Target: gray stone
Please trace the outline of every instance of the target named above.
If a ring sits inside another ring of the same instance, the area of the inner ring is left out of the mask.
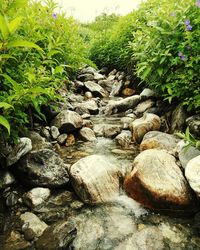
[[[105,79],[105,76],[99,73],[94,73],[94,80],[98,81],[101,80]]]
[[[186,146],[182,148],[178,154],[179,159],[181,163],[181,165],[184,169],[185,168],[189,161],[196,157],[200,155],[200,150],[192,146],[186,145],[184,145]]]
[[[28,135],[29,139],[30,138],[32,142],[32,150],[41,150],[39,149],[50,148],[48,149],[52,148],[52,147],[51,143],[47,142],[45,138],[43,137],[38,133],[34,131],[30,131]],[[49,132],[48,130],[49,140],[50,138]]]
[[[129,129],[129,128],[131,124],[134,120],[134,118],[128,117],[123,117],[121,120],[122,125],[123,123],[123,129]],[[135,120],[137,118],[135,115]]]
[[[87,111],[84,113],[89,113],[93,115],[98,114],[99,110],[97,103],[96,104],[95,100],[91,99],[93,100],[90,100],[83,102],[82,103],[77,105],[77,107],[80,107],[84,109],[85,110]]]
[[[150,131],[155,131],[159,130],[161,125],[161,121],[159,117],[157,115],[148,113],[145,113],[142,118],[137,119],[133,121],[132,126],[132,130],[133,140],[139,143],[140,143],[146,133]]]
[[[25,137],[19,139],[19,143],[16,145],[14,147],[11,153],[8,155],[7,160],[7,166],[10,166],[14,164],[18,161],[19,161],[20,158],[25,155],[32,150],[32,143],[30,139]]]
[[[57,127],[53,126],[52,125],[50,129],[51,133],[52,139],[56,140],[60,134],[60,133]]]
[[[150,131],[144,135],[143,139],[140,145],[140,150],[153,149],[164,149],[167,151],[173,152],[177,145],[177,143],[181,140],[176,137],[176,136],[169,134],[157,131]]]
[[[103,130],[104,134],[104,137],[109,138],[113,138],[118,135],[121,131],[121,126],[117,125],[107,124],[104,126],[104,132]]]
[[[186,167],[185,170],[185,174],[186,178],[188,181],[191,187],[195,192],[200,199],[200,155],[199,155],[188,162]]]
[[[57,142],[61,145],[64,145],[67,139],[68,135],[66,134],[62,134],[57,138]]]
[[[91,92],[87,91],[88,92],[85,92],[84,98],[87,100],[92,98],[93,96]]]
[[[96,138],[95,134],[93,130],[87,127],[82,128],[79,132],[79,133],[81,137],[84,141],[95,141],[96,139]]]
[[[111,81],[107,79],[103,80],[98,81],[98,84],[105,89],[107,90],[105,91],[111,92],[113,83],[115,81]]]
[[[13,175],[8,171],[0,171],[0,189],[3,188],[3,189],[10,186],[15,183],[15,179]]]
[[[115,96],[119,95],[123,87],[123,82],[121,81],[119,82],[115,82],[112,87],[112,89],[110,95],[111,96]]]
[[[41,149],[43,150],[33,151],[22,158],[20,160],[16,166],[16,171],[22,183],[29,185],[45,187],[58,187],[67,184],[69,180],[66,166],[61,158],[54,151],[47,149]]]
[[[184,128],[186,123],[186,117],[187,119],[186,113],[182,105],[178,105],[178,107],[174,110],[172,114],[171,125],[170,132],[173,133],[181,131],[183,131]]]
[[[77,77],[77,79],[84,82],[89,81],[93,81],[94,79],[94,75],[89,73],[84,73],[86,74],[82,74]]]
[[[49,198],[50,194],[50,190],[48,188],[44,188],[39,187],[35,188],[34,188],[23,195],[23,200],[25,204],[31,208],[34,208],[40,205],[41,205]]]
[[[93,75],[97,72],[95,68],[94,70],[94,68],[90,66],[82,69],[81,69],[80,73],[83,74],[88,74],[86,73],[90,74],[94,74]]]
[[[43,137],[45,137],[49,142],[51,140],[50,129],[49,127],[46,127],[42,128],[41,132],[40,132]]]
[[[60,133],[69,133],[74,131],[82,127],[83,121],[82,117],[78,114],[75,112],[67,110],[63,110],[58,114],[52,122],[52,126],[56,126],[59,129]]]
[[[100,85],[96,83],[91,81],[88,81],[84,83],[85,86],[88,91],[92,92],[92,94],[96,97],[106,97],[108,95],[107,91],[104,90]]]
[[[125,148],[129,147],[131,143],[131,140],[132,136],[130,131],[127,131],[123,130],[115,139],[119,145]]]
[[[111,75],[116,75],[117,74],[117,70],[115,69],[114,69],[109,73],[109,77]]]
[[[41,221],[36,215],[30,212],[26,212],[20,216],[20,219],[22,223],[22,230],[26,239],[29,240],[33,240],[33,239],[42,235],[44,231],[48,226],[45,222]]]
[[[158,94],[153,90],[146,88],[141,92],[141,94],[140,95],[142,99],[143,100],[151,98],[158,98]]]
[[[118,167],[105,156],[97,155],[92,155],[81,159],[73,165],[71,167],[69,172],[74,190],[84,203],[94,204],[97,203],[101,203],[109,201],[115,199],[119,194],[120,186],[120,182],[119,178],[121,174]]]
[[[176,159],[168,153],[162,150],[153,149],[149,149],[144,151],[138,155],[135,159],[133,163],[133,170],[130,175],[126,178],[125,183],[125,189],[129,196],[149,208],[157,210],[173,210],[171,211],[181,210],[189,212],[193,209],[195,204],[191,190],[182,172],[176,163]]]
[[[191,117],[189,117],[186,121],[186,122],[189,127],[190,132],[196,136],[200,137],[200,115],[195,115]]]
[[[143,115],[143,113],[149,109],[150,108],[154,106],[155,102],[153,100],[149,99],[146,100],[138,104],[133,111],[134,114],[138,116]]]

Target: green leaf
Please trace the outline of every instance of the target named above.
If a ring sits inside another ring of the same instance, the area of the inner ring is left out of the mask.
[[[8,38],[9,34],[9,29],[7,20],[5,16],[1,15],[0,16],[0,28],[2,35],[3,39],[6,40]]]
[[[0,61],[3,59],[14,59],[16,61],[18,60],[14,57],[8,54],[3,54],[1,55],[0,56]]]
[[[7,119],[1,115],[0,116],[0,125],[1,125],[6,128],[9,134],[10,134],[10,125]]]
[[[187,127],[185,133],[186,138],[189,142],[190,140],[190,136],[189,127]]]
[[[11,34],[15,32],[20,25],[21,22],[23,18],[19,16],[20,17],[17,17],[10,22],[9,25],[9,30]]]
[[[8,75],[6,74],[0,74],[2,76],[9,82],[10,82],[15,90],[19,90],[23,88],[23,87],[19,85],[21,84],[19,84]]]
[[[157,71],[160,77],[162,76],[163,72],[163,68],[158,68]]]
[[[144,71],[142,76],[144,80],[148,75],[149,75],[151,71],[151,67],[147,67]]]
[[[14,40],[16,41],[9,42],[7,45],[8,48],[17,47],[23,47],[34,48],[38,50],[42,50],[39,46],[32,42],[31,42],[24,40]]]
[[[0,102],[0,108],[8,109],[12,108],[13,109],[15,108],[11,105],[5,102]]]

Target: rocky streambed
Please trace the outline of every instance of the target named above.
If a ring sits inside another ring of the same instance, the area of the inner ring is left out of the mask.
[[[194,135],[199,136],[198,126],[199,120],[198,114],[190,118],[181,106],[173,107],[163,102],[157,93],[149,89],[138,90],[129,76],[115,70],[109,73],[104,70],[98,71],[90,67],[82,69],[76,80],[71,83],[73,92],[70,93],[64,88],[59,91],[64,100],[58,104],[59,112],[52,111],[48,106],[45,110],[50,126],[45,126],[35,123],[34,130],[29,132],[25,137],[20,138],[18,145],[13,147],[7,146],[2,148],[6,158],[1,158],[2,163],[6,160],[6,166],[2,164],[0,175],[0,249],[10,250],[27,249],[33,250],[64,249],[120,249],[142,250],[179,249],[200,249],[200,239],[199,235],[200,221],[199,216],[200,170],[200,151],[192,147],[185,147],[186,143],[174,134],[189,125]]]

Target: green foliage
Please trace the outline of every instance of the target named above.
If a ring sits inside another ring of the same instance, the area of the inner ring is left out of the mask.
[[[64,14],[55,13],[56,4],[52,0],[46,1],[45,5],[38,1],[14,0],[9,0],[5,1],[0,1],[0,129],[5,128],[13,137],[20,131],[24,131],[24,126],[32,122],[33,117],[45,120],[44,116],[40,110],[41,105],[48,103],[52,100],[58,99],[56,91],[68,78],[73,76],[79,67],[89,61],[86,58],[86,47],[79,33],[79,25],[71,18],[65,18]]]
[[[200,149],[200,140],[195,139],[193,135],[190,133],[189,128],[188,126],[185,132],[186,133],[181,133],[181,132],[176,134],[178,137],[182,139],[186,142],[187,142],[187,146],[193,146]]]

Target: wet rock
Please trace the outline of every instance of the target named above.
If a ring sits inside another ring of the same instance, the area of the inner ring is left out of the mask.
[[[4,250],[32,250],[35,248],[32,248],[30,243],[24,240],[23,236],[18,232],[16,231],[11,231],[11,232],[7,239],[6,240],[4,248]]]
[[[172,152],[175,148],[178,142],[180,141],[176,136],[169,134],[157,131],[151,131],[147,133],[146,133],[140,145],[140,150],[142,151],[148,149],[165,149],[166,151],[170,151]]]
[[[140,116],[141,115],[150,108],[154,106],[155,102],[153,100],[149,99],[146,100],[138,104],[133,111],[133,112],[136,116]]]
[[[135,118],[127,117],[123,117],[121,120],[121,121],[123,125],[123,129],[129,129],[129,128],[131,124],[137,117],[135,115]]]
[[[96,137],[94,131],[92,129],[86,127],[82,128],[79,132],[79,133],[81,137],[84,141],[95,141],[96,139]]]
[[[106,202],[111,200],[118,196],[120,187],[120,183],[119,178],[121,175],[117,166],[113,163],[106,157],[99,155],[92,155],[81,159],[73,165],[71,166],[70,171],[70,175],[73,187],[75,191],[84,203],[92,204]]]
[[[88,91],[92,92],[92,94],[96,97],[106,97],[108,94],[100,85],[96,83],[91,81],[88,81],[84,83],[86,88]]]
[[[30,138],[32,142],[32,150],[39,150],[45,148],[50,148],[48,149],[52,148],[52,147],[51,143],[47,142],[44,137],[43,137],[38,133],[34,131],[30,131],[28,135],[29,139]],[[49,138],[50,140],[50,136],[48,133]],[[49,131],[48,132],[49,134]]]
[[[196,115],[189,117],[186,121],[186,122],[189,127],[190,132],[196,136],[200,137],[200,115]]]
[[[77,231],[73,223],[72,222],[70,223],[67,221],[60,221],[62,222],[58,222],[51,226],[47,228],[39,239],[37,240],[36,245],[36,249],[39,250],[55,250],[70,249],[68,248],[70,244],[74,239],[76,237]]]
[[[66,134],[63,134],[59,135],[59,137],[57,139],[58,144],[59,142],[59,145],[64,145],[67,139],[68,135]]]
[[[41,149],[43,150],[33,151],[22,158],[20,160],[15,166],[17,175],[20,179],[22,183],[29,185],[47,187],[58,187],[67,184],[69,180],[67,171],[66,166],[61,158],[54,151],[47,149]]]
[[[112,86],[114,81],[110,81],[107,79],[103,80],[98,81],[98,84],[105,89],[107,90],[105,91],[108,91],[110,93],[112,89]]]
[[[69,133],[78,129],[82,127],[83,120],[81,116],[75,112],[67,110],[63,110],[58,114],[52,122],[52,126],[56,126],[59,129],[60,133]]]
[[[51,140],[50,129],[49,127],[43,127],[40,133],[41,133],[41,135],[49,141]]]
[[[143,101],[144,100],[152,98],[158,98],[158,94],[154,91],[150,89],[146,88],[141,92],[141,94],[140,95]]]
[[[90,120],[84,119],[83,122],[83,127],[87,127],[92,129],[93,127],[93,122]]]
[[[123,82],[121,81],[119,82],[115,82],[112,87],[112,89],[110,95],[111,96],[115,96],[119,95],[123,87]]]
[[[25,239],[28,240],[33,240],[33,239],[42,235],[44,231],[48,226],[45,222],[41,221],[36,215],[30,212],[26,212],[23,214],[21,214],[20,218],[22,225],[22,230],[24,234]]]
[[[1,188],[3,189],[10,186],[15,183],[15,179],[13,175],[8,171],[0,171],[0,190]]]
[[[94,124],[93,130],[96,136],[99,137],[103,137],[104,135],[104,129],[105,125],[103,124]]]
[[[170,132],[173,133],[181,131],[183,131],[185,127],[186,121],[187,116],[185,111],[182,105],[178,105],[175,110],[174,110],[172,114],[171,125]]]
[[[200,197],[200,155],[199,155],[188,162],[186,167],[185,170],[185,174],[186,178],[188,181],[192,189],[194,190],[198,197]]]
[[[150,131],[154,131],[159,130],[161,125],[161,121],[159,117],[158,116],[154,114],[147,113],[145,114],[144,114],[142,118],[137,119],[133,121],[132,126],[132,132],[133,140],[139,143],[140,143],[146,133]]]
[[[126,148],[130,146],[131,142],[131,137],[132,139],[131,132],[129,131],[123,130],[115,139],[119,145]]]
[[[107,106],[106,109],[106,114],[112,114],[116,109],[116,112],[122,112],[127,110],[130,109],[134,108],[139,102],[141,97],[138,95],[133,95],[135,96],[128,97],[120,100],[114,101],[110,101]]]
[[[77,79],[84,82],[89,81],[93,81],[94,79],[94,75],[89,73],[84,73],[86,74],[82,74],[77,77]]]
[[[53,126],[52,125],[50,129],[51,133],[52,139],[56,140],[60,134],[60,133],[57,127]]]
[[[133,163],[133,170],[130,175],[126,178],[125,183],[125,189],[128,195],[145,206],[152,209],[163,211],[184,211],[191,212],[194,207],[195,202],[194,202],[191,190],[179,167],[178,167],[176,163],[176,159],[171,155],[162,150],[150,149],[139,154],[135,159]]]
[[[23,202],[28,206],[31,208],[34,208],[38,206],[43,204],[49,197],[50,195],[50,190],[47,188],[43,188],[37,187],[39,188],[35,188],[29,191],[23,195]]]
[[[94,115],[98,114],[99,110],[97,103],[93,100],[90,100],[86,101],[76,106],[81,107],[87,111],[87,113],[89,113],[93,115]]]
[[[136,91],[134,89],[130,88],[126,87],[128,88],[123,89],[122,94],[125,96],[130,96],[134,95]]]
[[[16,145],[14,147],[11,153],[8,155],[7,160],[7,166],[10,166],[16,163],[21,157],[25,155],[32,150],[32,143],[30,139],[25,137],[19,139],[19,143]]]
[[[73,134],[69,134],[66,141],[65,146],[71,146],[75,144],[76,142],[75,136]]]
[[[105,125],[103,131],[103,133],[104,137],[109,138],[113,138],[121,132],[121,127],[117,125]]]
[[[200,150],[192,146],[186,145],[185,144],[183,148],[182,148],[178,154],[179,159],[181,163],[181,165],[184,169],[185,168],[189,161],[196,157],[200,155]]]
[[[99,81],[105,79],[105,76],[99,73],[94,73],[94,80]]]

